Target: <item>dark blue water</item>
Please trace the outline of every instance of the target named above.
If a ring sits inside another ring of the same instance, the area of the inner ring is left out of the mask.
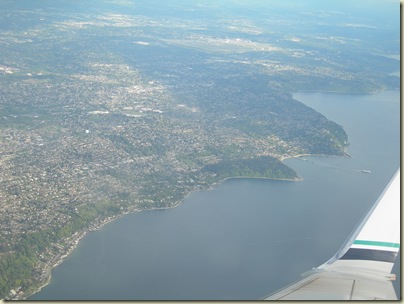
[[[168,210],[143,212],[126,216],[83,238],[78,247],[64,262],[53,271],[51,283],[30,299],[47,300],[162,300],[249,300],[258,299],[298,279],[301,273],[325,262],[336,252],[364,214],[376,199],[398,167],[400,162],[399,113],[400,103],[398,90],[372,95],[344,95],[320,93],[296,93],[295,98],[314,108],[336,122],[344,126],[349,136],[350,145],[348,152],[352,158],[322,157],[307,157],[307,161],[292,159],[284,161],[296,170],[304,180],[300,182],[242,179],[229,180],[211,190],[193,193],[179,207]],[[362,169],[371,170],[371,174],[361,173]]]

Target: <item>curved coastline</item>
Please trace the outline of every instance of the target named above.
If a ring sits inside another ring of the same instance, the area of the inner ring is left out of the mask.
[[[162,207],[153,207],[145,209],[139,209],[135,208],[131,210],[121,213],[115,216],[107,217],[103,222],[91,222],[88,228],[75,234],[77,234],[69,244],[71,246],[67,248],[66,252],[55,257],[53,263],[51,263],[46,270],[46,274],[44,282],[33,292],[28,295],[26,299],[39,292],[51,282],[52,275],[52,271],[64,261],[77,247],[81,239],[85,237],[90,232],[99,230],[106,225],[126,215],[138,212],[149,211],[166,210],[175,208],[182,204],[189,196],[196,192],[213,190],[217,186],[228,180],[235,179],[252,179],[275,180],[295,182],[303,181],[303,178],[299,177],[293,178],[280,178],[262,177],[242,176],[226,177],[218,182],[215,182],[205,188],[200,188],[190,191],[181,199],[175,202],[172,206]],[[284,156],[279,159],[282,163],[286,160],[306,156],[320,156],[329,157],[330,155],[301,154],[300,154],[296,155],[290,156]],[[344,154],[349,157],[347,153]]]
[[[39,292],[51,282],[52,275],[52,271],[63,262],[65,258],[69,256],[77,247],[81,239],[86,236],[88,232],[97,231],[109,223],[129,214],[146,211],[166,210],[175,208],[182,204],[189,196],[196,192],[201,191],[213,190],[217,186],[228,180],[235,179],[253,179],[278,180],[296,182],[303,181],[303,178],[299,177],[293,178],[275,178],[267,177],[237,176],[232,177],[228,177],[212,184],[205,188],[200,188],[190,191],[181,199],[175,202],[172,206],[162,207],[153,207],[145,209],[135,209],[121,213],[115,216],[108,217],[103,221],[99,223],[94,222],[90,222],[89,227],[82,231],[75,233],[79,234],[73,239],[69,245],[73,243],[72,247],[68,247],[64,253],[56,256],[54,261],[51,260],[47,270],[45,268],[46,274],[44,282],[32,292],[27,295],[26,299]],[[281,163],[282,162],[287,159],[305,156],[314,156],[311,154],[301,154],[293,156],[285,156],[280,158]]]
[[[115,220],[128,214],[145,211],[166,210],[178,207],[180,205],[191,195],[195,192],[202,191],[211,190],[213,189],[227,180],[234,179],[253,179],[278,180],[296,182],[304,181],[302,177],[298,176],[295,178],[280,178],[244,176],[232,176],[213,183],[205,188],[200,186],[195,189],[190,191],[181,199],[173,203],[173,205],[164,207],[153,207],[145,209],[141,209],[133,208],[117,215],[108,217],[104,220],[100,222],[96,221],[89,223],[89,227],[82,231],[76,231],[77,237],[72,236],[73,240],[69,244],[64,253],[57,255],[54,259],[49,262],[48,269],[45,269],[46,273],[43,283],[25,298],[27,299],[41,290],[51,282],[51,274],[54,268],[61,264],[64,260],[67,257],[76,249],[81,239],[89,232],[99,230],[105,225]],[[307,154],[288,155],[277,158],[283,163],[288,159],[298,158],[306,156],[318,156],[329,157],[333,155]],[[300,91],[292,93],[292,97],[295,93],[302,92],[336,93],[340,94],[344,94],[339,92],[315,91],[310,91]],[[351,157],[345,149],[342,155],[334,155],[341,157]],[[362,93],[357,95],[363,95]]]
[[[195,189],[190,191],[181,199],[175,202],[171,206],[163,207],[153,207],[145,209],[140,209],[134,208],[114,216],[108,217],[104,220],[100,222],[96,221],[89,223],[89,227],[81,231],[76,232],[77,237],[72,236],[73,240],[69,244],[63,253],[56,255],[49,263],[45,269],[46,275],[44,275],[44,282],[32,292],[28,293],[27,299],[37,293],[51,282],[51,274],[54,268],[61,264],[65,258],[69,256],[77,247],[80,240],[89,232],[99,230],[105,225],[125,215],[137,212],[159,210],[165,210],[175,208],[181,204],[191,195],[195,192],[200,191],[212,190],[215,187],[230,179],[257,179],[278,180],[298,182],[299,181],[304,181],[302,177],[298,176],[295,178],[274,178],[268,177],[236,176],[228,177],[213,183],[205,188],[200,186]],[[304,156],[321,156],[328,157],[332,155],[319,155],[306,153],[308,154],[302,154],[282,156],[278,158],[283,164],[286,159],[303,157]],[[335,94],[353,94],[348,92],[339,92],[312,90],[299,90],[299,91],[291,93],[293,98],[295,93],[304,92],[332,93]],[[342,157],[350,157],[345,148]],[[367,94],[373,94],[378,92],[371,92]],[[362,95],[365,93],[358,93],[358,95]]]
[[[49,269],[44,270],[47,272],[45,280],[42,284],[26,297],[27,299],[40,291],[50,283],[52,271],[63,262],[65,258],[69,256],[77,247],[81,239],[90,232],[99,230],[106,225],[126,215],[138,212],[149,211],[166,210],[175,208],[182,204],[189,196],[196,192],[201,191],[213,190],[217,186],[228,180],[235,179],[252,179],[277,180],[295,182],[303,181],[302,177],[298,176],[294,178],[255,177],[251,176],[232,176],[213,183],[205,188],[200,188],[190,191],[181,199],[175,202],[172,206],[162,207],[153,207],[145,209],[139,209],[135,208],[131,210],[126,211],[115,216],[107,217],[103,222],[91,222],[88,228],[80,232],[76,232],[78,235],[70,242],[69,245],[73,244],[72,246],[67,248],[63,254],[56,256],[54,262],[49,265]],[[320,156],[329,157],[330,155],[301,154],[300,154],[297,155],[285,156],[280,157],[279,159],[283,164],[285,160],[307,156]],[[347,153],[344,154],[349,157]]]
[[[213,183],[206,188],[201,188],[189,191],[183,198],[177,201],[171,206],[165,207],[151,208],[139,210],[135,209],[130,211],[126,211],[118,215],[106,222],[101,224],[97,228],[91,229],[86,229],[83,234],[78,240],[79,242],[86,234],[86,233],[94,230],[98,230],[108,223],[118,218],[127,214],[143,211],[162,210],[169,209],[177,207],[184,202],[186,198],[195,192],[208,190],[212,190],[215,186],[219,185],[229,179],[236,179],[240,178],[251,179],[264,179],[297,181],[296,179],[279,179],[275,178],[255,177],[241,177],[229,177],[222,180],[218,182]],[[331,155],[302,154],[301,154],[293,155],[280,157],[279,160],[283,162],[288,159],[290,159],[308,156],[330,157]],[[36,291],[30,294],[27,298],[38,292],[43,288],[50,283],[51,279],[51,275],[49,272],[46,282],[39,287]],[[77,243],[73,249],[66,254],[61,257],[59,261],[52,266],[51,271],[61,263],[63,262],[64,258],[68,256],[77,246]],[[344,150],[344,155],[340,155],[339,157],[352,157]],[[298,181],[300,181],[304,179],[299,179]],[[319,90],[314,92],[320,92]],[[360,95],[365,95],[363,94],[357,94]],[[326,91],[322,93],[327,93]]]

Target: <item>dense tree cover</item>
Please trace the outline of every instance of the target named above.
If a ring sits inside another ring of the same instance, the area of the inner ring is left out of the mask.
[[[28,256],[25,252],[21,253],[17,253],[13,254],[5,254],[1,256],[0,261],[0,298],[4,299],[9,293],[12,288],[25,287],[31,286],[32,282],[32,277],[34,274],[35,258],[32,254]]]
[[[292,169],[288,167],[276,158],[267,156],[262,156],[262,157],[251,159],[245,159],[230,161],[223,161],[218,163],[205,166],[203,171],[216,174],[217,177],[221,179],[229,177],[260,177],[271,178],[294,179],[298,177],[296,172]]]

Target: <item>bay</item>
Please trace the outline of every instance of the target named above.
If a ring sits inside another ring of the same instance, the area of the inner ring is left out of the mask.
[[[298,159],[289,159],[284,162],[295,169],[302,178],[302,182],[254,179],[229,179],[211,190],[192,193],[175,209],[142,212],[128,215],[86,235],[68,258],[52,272],[51,283],[33,296],[29,300],[251,300],[258,299],[300,278],[300,274],[325,262],[335,253],[379,195],[400,164],[400,100],[398,91],[386,91],[371,95],[359,95],[301,92],[294,94],[294,98],[315,109],[330,119],[344,126],[349,136],[350,145],[348,149],[351,158],[309,156]],[[361,170],[370,170],[372,174],[364,174]],[[399,274],[398,263],[394,269]]]

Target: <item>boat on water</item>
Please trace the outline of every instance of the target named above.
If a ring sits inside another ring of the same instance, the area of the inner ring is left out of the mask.
[[[372,172],[369,170],[361,170],[362,173],[368,173],[368,174]]]

